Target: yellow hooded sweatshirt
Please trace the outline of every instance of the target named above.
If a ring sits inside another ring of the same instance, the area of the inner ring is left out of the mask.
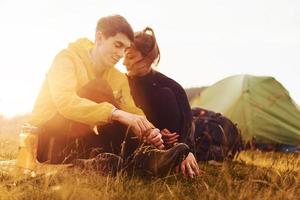
[[[56,56],[52,65],[47,74],[28,121],[31,125],[40,126],[53,117],[57,113],[59,113],[66,118],[86,124],[90,125],[92,127],[96,125],[101,125],[109,123],[111,114],[115,108],[112,104],[105,102],[99,104],[84,98],[82,98],[77,95],[77,91],[91,80],[96,79],[95,70],[89,55],[89,50],[93,47],[93,43],[87,39],[80,39],[75,42],[70,44],[67,49],[63,50]],[[121,109],[128,112],[141,115],[144,115],[143,111],[135,106],[134,102],[130,93],[130,89],[126,75],[117,70],[114,66],[104,71],[100,78],[106,80],[110,85],[113,91],[115,99],[119,104]]]

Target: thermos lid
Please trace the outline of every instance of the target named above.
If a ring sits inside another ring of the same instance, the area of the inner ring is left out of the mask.
[[[24,123],[21,127],[22,132],[33,133],[38,133],[38,127],[32,125],[28,123]]]

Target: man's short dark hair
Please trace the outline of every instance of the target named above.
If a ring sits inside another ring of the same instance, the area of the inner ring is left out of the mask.
[[[106,38],[114,36],[118,33],[121,33],[125,35],[132,41],[133,41],[134,37],[134,33],[132,28],[131,26],[123,16],[119,15],[111,15],[109,16],[103,17],[99,19],[97,23],[96,32],[99,31],[101,31]]]

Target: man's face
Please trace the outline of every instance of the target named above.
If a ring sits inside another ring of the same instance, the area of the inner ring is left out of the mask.
[[[97,63],[98,63],[106,68],[113,67],[124,55],[126,47],[127,48],[130,46],[131,42],[126,35],[122,34],[123,33],[118,33],[114,36],[109,37],[105,38],[102,33],[97,33],[96,38],[96,57]]]

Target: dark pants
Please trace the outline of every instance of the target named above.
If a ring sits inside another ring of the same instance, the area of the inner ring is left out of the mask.
[[[107,152],[119,155],[125,160],[129,159],[135,150],[140,146],[141,142],[125,125],[115,122],[98,127],[99,136],[92,131],[88,125],[73,121],[65,118],[59,114],[57,114],[42,126],[39,135],[37,155],[38,162],[47,162],[52,164],[65,163],[69,163],[78,158],[90,158],[101,152]],[[109,85],[106,81],[100,79],[96,79],[91,81],[81,89],[78,93],[80,97],[89,99],[98,103],[104,102],[108,102],[118,107],[113,95],[113,92]]]

